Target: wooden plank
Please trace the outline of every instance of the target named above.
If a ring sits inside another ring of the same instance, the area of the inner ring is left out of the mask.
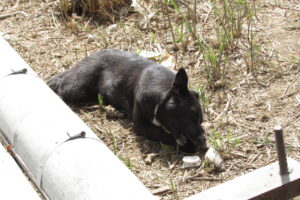
[[[300,194],[300,163],[290,158],[287,158],[290,173],[284,175],[280,175],[278,162],[276,162],[234,179],[209,189],[190,197],[184,200],[232,200],[255,199],[262,199],[267,200],[276,199],[280,199],[282,200],[291,198],[296,196]]]
[[[20,169],[14,160],[4,148],[0,143],[0,195],[0,199],[9,199],[13,200],[22,199],[39,200],[40,198],[37,193],[33,188]]]

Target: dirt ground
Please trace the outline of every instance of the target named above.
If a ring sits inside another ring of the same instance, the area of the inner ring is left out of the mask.
[[[256,39],[262,50],[261,57],[268,65],[259,66],[255,77],[247,73],[242,49],[235,51],[229,59],[229,68],[226,78],[226,87],[216,90],[205,87],[206,96],[209,101],[205,115],[204,125],[210,145],[214,140],[221,148],[221,154],[224,161],[224,167],[220,170],[215,170],[212,166],[205,164],[198,168],[182,169],[182,157],[187,154],[182,153],[141,137],[134,134],[132,125],[128,120],[114,119],[112,108],[106,107],[104,111],[100,111],[97,106],[73,109],[148,188],[152,191],[158,188],[169,187],[169,189],[156,195],[165,200],[172,199],[182,199],[221,183],[269,164],[277,160],[273,127],[278,124],[283,127],[287,154],[291,158],[300,161],[300,2],[295,0],[256,0],[257,11],[253,29]],[[156,1],[152,1],[154,5],[150,8],[155,14],[145,30],[141,30],[137,24],[137,15],[134,13],[117,21],[115,27],[111,24],[96,25],[88,19],[75,16],[69,23],[62,20],[58,7],[59,1],[51,0],[22,0],[18,1],[0,0],[0,33],[45,81],[49,80],[52,76],[67,69],[90,53],[106,48],[114,48],[136,52],[143,50],[154,51],[160,47],[176,58],[176,68],[184,67],[189,73],[191,87],[195,89],[206,84],[203,56],[196,56],[201,53],[190,39],[185,44],[181,43],[178,51],[174,50],[170,31],[165,29],[162,14]],[[197,25],[201,32],[201,36],[209,41],[212,34],[215,21],[211,10],[210,1],[204,0],[197,2],[198,13]],[[2,14],[13,13],[17,11],[22,11],[7,18],[1,18]],[[171,13],[171,21],[179,20],[175,13]],[[246,39],[241,38],[240,46]],[[216,139],[215,135],[220,135],[221,139]]]

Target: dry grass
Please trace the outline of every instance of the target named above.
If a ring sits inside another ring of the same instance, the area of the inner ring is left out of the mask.
[[[203,97],[206,101],[205,127],[209,141],[216,141],[224,152],[223,156],[225,166],[223,171],[216,171],[207,164],[199,168],[185,170],[181,169],[183,153],[178,152],[157,143],[135,135],[129,121],[110,118],[111,108],[105,108],[106,112],[100,112],[97,106],[93,107],[74,110],[150,190],[164,186],[169,186],[170,190],[160,195],[164,200],[173,199],[181,199],[238,176],[273,162],[277,159],[272,128],[275,124],[281,124],[284,128],[286,146],[288,156],[300,161],[299,151],[300,147],[300,58],[299,30],[290,27],[299,27],[300,7],[295,1],[257,1],[257,13],[252,22],[253,40],[253,47],[257,48],[256,55],[262,56],[253,63],[255,63],[256,76],[247,72],[249,53],[249,44],[247,34],[247,26],[242,26],[242,34],[235,44],[236,48],[228,53],[227,64],[228,69],[225,76],[226,86],[216,90],[208,89],[203,52],[199,48],[192,36],[188,34],[177,45],[179,49],[174,49],[173,40],[169,28],[165,26],[162,13],[158,1],[145,1],[145,7],[156,13],[149,23],[147,30],[139,30],[137,14],[135,13],[117,22],[114,28],[109,25],[96,25],[91,23],[85,18],[78,17],[70,18],[75,28],[71,30],[61,18],[61,14],[58,10],[60,1],[21,1],[17,4],[9,0],[5,0],[0,2],[0,14],[12,13],[18,11],[24,11],[26,15],[15,15],[0,21],[0,30],[4,36],[44,80],[48,80],[52,76],[68,68],[92,52],[105,48],[115,48],[137,52],[141,50],[154,51],[161,48],[165,50],[176,58],[177,67],[185,67],[189,74],[191,87],[203,91]],[[217,24],[217,16],[213,13],[211,4],[209,0],[197,2],[197,33],[216,51],[217,40],[214,28]],[[170,17],[172,24],[176,23],[180,30],[187,30],[182,25],[182,19],[174,10],[170,10]],[[184,5],[179,5],[183,12],[189,9]],[[188,5],[193,5],[193,1],[186,1]]]
[[[101,23],[101,24],[109,22],[114,22],[121,17],[126,14],[126,13],[131,2],[131,0],[60,0],[60,10],[64,18],[69,21],[73,14],[77,14],[78,16],[82,16],[86,17],[91,18],[95,21]]]

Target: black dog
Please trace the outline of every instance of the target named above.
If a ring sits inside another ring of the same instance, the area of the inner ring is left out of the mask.
[[[182,67],[176,74],[172,71],[154,62],[132,53],[118,50],[102,50],[86,58],[70,69],[53,77],[48,83],[51,88],[67,103],[71,104],[92,103],[97,103],[97,99],[98,94],[102,95],[104,103],[111,105],[120,110],[125,111],[130,120],[134,121],[134,126],[137,132],[145,137],[171,145],[178,144],[183,151],[192,152],[207,148],[203,129],[201,125],[203,119],[197,92],[188,89],[188,78],[185,71]]]

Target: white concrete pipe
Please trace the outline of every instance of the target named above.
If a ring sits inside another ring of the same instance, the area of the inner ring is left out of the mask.
[[[0,128],[2,135],[12,146],[14,152],[27,168],[36,185],[52,200],[122,200],[126,199],[131,200],[139,200],[154,199],[154,197],[145,187],[130,171],[97,137],[70,109],[67,105],[63,103],[33,71],[24,61],[9,45],[4,39],[0,37]]]

